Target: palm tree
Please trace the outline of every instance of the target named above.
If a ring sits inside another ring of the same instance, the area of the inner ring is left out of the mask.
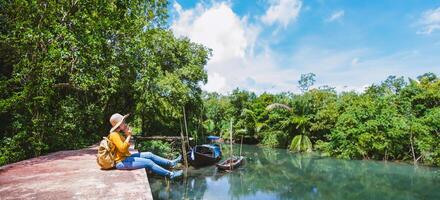
[[[287,137],[285,133],[282,131],[271,130],[267,124],[263,122],[258,122],[255,114],[252,110],[248,109],[243,109],[239,118],[236,124],[235,123],[236,136],[243,136],[251,141],[260,139],[262,138],[264,145],[274,147],[280,146],[279,141],[278,141],[280,137]]]
[[[205,120],[202,124],[203,128],[204,127],[208,134],[212,134],[214,132],[215,128],[215,122],[213,120],[209,119]]]
[[[247,109],[243,109],[237,122],[235,126],[237,134],[237,136],[245,136],[250,137],[254,136],[257,129],[257,122],[255,114],[252,110]]]
[[[271,111],[275,109],[284,109],[289,111],[290,115],[287,119],[283,120],[280,122],[283,128],[295,127],[296,129],[300,130],[300,134],[297,135],[293,138],[289,148],[291,151],[298,152],[311,152],[312,150],[312,144],[308,136],[309,132],[306,131],[307,127],[310,127],[310,119],[311,118],[306,115],[299,116],[294,113],[292,108],[291,108],[287,105],[278,103],[274,103],[266,107],[266,110]]]

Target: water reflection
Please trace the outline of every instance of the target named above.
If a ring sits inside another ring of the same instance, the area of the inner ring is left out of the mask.
[[[321,157],[311,154],[293,154],[281,149],[275,149],[244,145],[243,153],[247,158],[246,164],[241,168],[231,173],[217,172],[214,166],[195,170],[190,168],[187,179],[171,182],[169,188],[163,179],[157,178],[150,178],[151,187],[155,199],[440,199],[440,181],[438,168],[415,167],[410,165],[369,161],[348,161]],[[228,149],[224,148],[224,155],[228,155]]]

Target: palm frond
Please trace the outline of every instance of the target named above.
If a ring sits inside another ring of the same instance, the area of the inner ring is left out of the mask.
[[[294,152],[312,152],[312,148],[313,146],[310,140],[307,136],[303,135],[298,135],[294,137],[290,145],[290,150]]]
[[[268,125],[264,123],[258,122],[256,124],[256,131],[257,133],[262,132],[262,130],[268,127]]]
[[[289,105],[278,103],[274,103],[269,105],[266,107],[266,110],[271,111],[275,109],[281,108],[279,109],[285,109],[289,111],[293,110],[288,106]]]

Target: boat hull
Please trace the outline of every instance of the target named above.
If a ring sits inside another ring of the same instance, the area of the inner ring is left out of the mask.
[[[242,156],[238,157],[230,158],[216,165],[219,170],[233,170],[241,166],[244,162],[244,158],[245,157]]]
[[[212,165],[220,161],[221,159],[221,151],[219,146],[217,145],[197,145],[191,149],[188,153],[188,161],[191,166],[198,168],[198,167],[202,167]]]

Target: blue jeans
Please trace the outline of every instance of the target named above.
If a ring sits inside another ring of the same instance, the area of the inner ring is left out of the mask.
[[[156,155],[150,152],[142,152],[140,153],[135,153],[126,158],[122,161],[116,164],[116,168],[120,170],[128,170],[135,169],[146,168],[156,174],[163,176],[170,176],[171,172],[169,170],[162,168],[165,167],[170,167],[173,163],[169,160]]]

